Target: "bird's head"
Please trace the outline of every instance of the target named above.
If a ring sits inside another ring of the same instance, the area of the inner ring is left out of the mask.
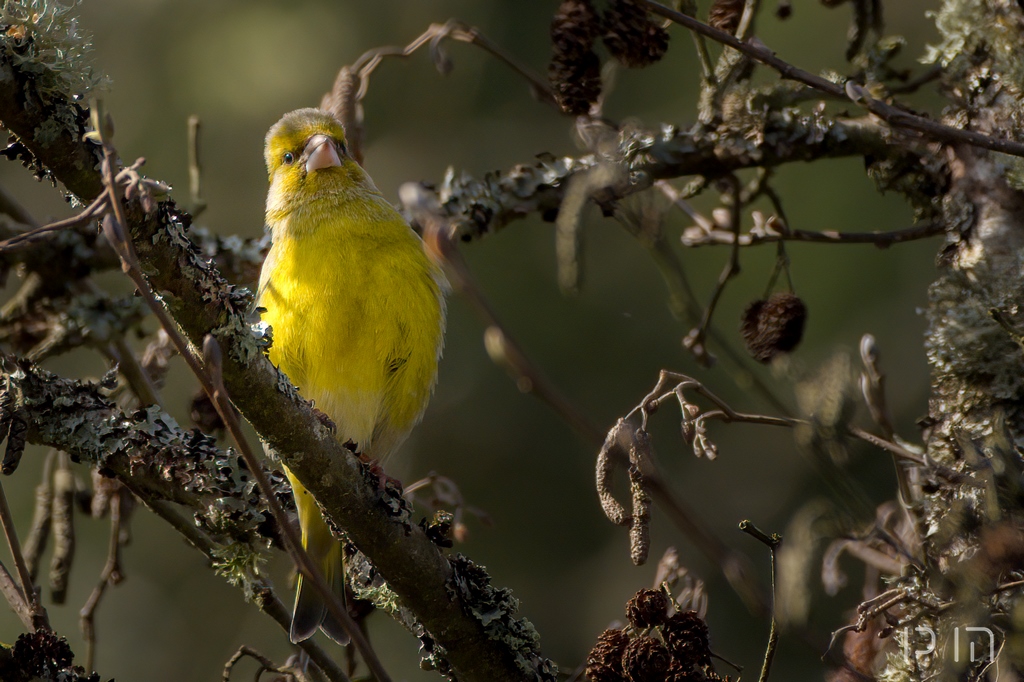
[[[347,153],[344,127],[334,116],[320,109],[307,108],[289,112],[268,131],[265,146],[265,157],[270,183],[267,204],[268,216],[275,213],[286,213],[317,199],[332,195],[345,195],[359,189],[375,189],[365,172]]]

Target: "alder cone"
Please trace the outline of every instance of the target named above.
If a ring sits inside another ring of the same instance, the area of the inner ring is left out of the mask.
[[[631,624],[638,628],[645,628],[659,625],[666,621],[669,599],[662,590],[641,589],[626,603],[626,615]]]
[[[667,648],[660,641],[648,636],[641,636],[633,639],[628,644],[624,653],[622,662],[626,680],[630,682],[664,682],[669,668],[672,662],[672,657]]]
[[[592,104],[596,102],[601,92],[600,61],[593,49],[594,42],[600,30],[600,21],[589,0],[564,0],[554,16],[551,27],[553,55],[549,68],[549,78],[557,103],[563,111],[572,115],[582,115],[588,113]]]
[[[622,670],[622,657],[631,638],[621,629],[608,629],[603,632],[588,655],[586,669],[586,678],[592,682],[625,682]]]
[[[674,614],[663,626],[661,631],[666,644],[674,659],[674,666],[682,671],[689,671],[695,666],[703,666],[711,664],[708,628],[706,622],[693,610]]]
[[[611,54],[624,65],[630,68],[642,68],[660,60],[668,49],[669,34],[664,28],[650,19],[645,9],[633,0],[612,0],[604,15],[603,42]]]
[[[585,676],[589,682],[627,682],[621,671],[613,669],[609,667],[600,665],[588,665],[586,669]]]
[[[563,111],[572,115],[582,115],[588,113],[592,104],[597,101],[601,91],[600,61],[592,50],[578,55],[555,55],[549,67],[549,78],[558,104]]]
[[[800,298],[791,293],[777,292],[765,300],[758,300],[751,303],[743,313],[741,324],[741,334],[748,351],[758,361],[767,363],[780,353],[792,351],[799,343],[802,337],[807,315],[806,306]]]
[[[564,0],[554,16],[551,27],[551,38],[555,53],[565,56],[583,54],[592,50],[594,41],[598,36],[600,29],[599,17],[588,0]]]
[[[708,682],[709,678],[700,672],[693,669],[689,666],[682,665],[678,661],[674,659],[668,670],[665,678],[665,682]]]

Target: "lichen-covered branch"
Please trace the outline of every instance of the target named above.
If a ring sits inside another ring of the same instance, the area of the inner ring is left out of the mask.
[[[743,112],[746,101],[755,105],[771,94],[757,91],[747,93],[731,118],[715,128],[696,127],[686,131],[667,125],[658,130],[628,128],[613,132],[617,144],[614,154],[590,154],[579,157],[547,157],[531,165],[518,165],[505,172],[477,179],[450,169],[436,191],[438,201],[454,223],[460,239],[469,240],[497,230],[515,220],[535,213],[552,221],[558,213],[569,179],[599,165],[611,163],[621,166],[625,173],[615,174],[615,184],[597,190],[591,198],[602,207],[609,207],[617,200],[649,188],[656,180],[694,175],[716,178],[739,169],[757,167],[769,168],[785,164],[827,158],[870,156],[879,183],[891,184],[910,173],[915,174],[917,196],[909,196],[922,213],[934,211],[937,188],[945,183],[945,167],[910,141],[899,145],[888,127],[871,118],[832,118],[819,113],[806,115],[789,108],[755,115]]]
[[[66,452],[76,461],[92,466],[123,481],[145,501],[163,500],[180,504],[194,511],[196,523],[209,534],[245,543],[268,542],[277,536],[272,520],[261,506],[260,497],[235,452],[220,450],[212,438],[199,432],[182,429],[170,416],[154,405],[127,415],[105,396],[98,385],[58,377],[26,361],[6,358],[2,362],[12,409],[29,424],[27,440]],[[281,473],[271,472],[281,500],[290,500],[290,489]]]

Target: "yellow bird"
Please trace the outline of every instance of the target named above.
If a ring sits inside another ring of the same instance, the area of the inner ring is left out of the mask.
[[[270,182],[265,218],[273,243],[261,272],[256,304],[265,310],[261,318],[273,328],[270,358],[311,401],[336,424],[338,440],[354,442],[365,456],[381,461],[398,448],[421,417],[435,383],[445,324],[444,277],[426,255],[422,242],[347,151],[343,125],[326,111],[310,108],[289,112],[266,134],[265,157]],[[312,495],[286,470],[294,492],[304,547],[339,594],[343,594],[344,578],[341,545],[334,539]],[[349,638],[329,614],[318,592],[299,578],[290,634],[292,642],[304,641],[319,628],[342,644]]]

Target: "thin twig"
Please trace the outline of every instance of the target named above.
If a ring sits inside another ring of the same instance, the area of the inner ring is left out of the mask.
[[[898,86],[890,86],[888,89],[890,94],[907,94],[915,92],[922,86],[939,78],[942,74],[944,69],[941,63],[936,63],[917,76]]]
[[[0,242],[0,254],[6,254],[18,251],[33,243],[49,237],[51,233],[64,230],[76,228],[87,224],[98,216],[106,205],[107,197],[105,192],[91,204],[76,215],[32,229]]]
[[[199,139],[201,124],[199,116],[191,115],[188,120],[188,158],[189,180],[190,213],[195,220],[206,209],[207,203],[202,197],[201,186],[202,172],[199,153]]]
[[[39,227],[39,223],[31,213],[4,187],[0,185],[0,213],[7,215],[19,223],[26,225],[30,228],[35,228]]]
[[[669,307],[677,318],[695,325],[699,322],[702,313],[678,255],[671,247],[662,230],[654,239],[642,238],[639,230],[617,212],[616,216],[624,226],[649,252],[669,291]],[[746,367],[748,358],[732,346],[729,339],[713,324],[706,335],[714,341],[718,350],[732,363],[729,372],[737,386],[752,387],[777,412],[788,415],[790,410],[760,376]],[[683,194],[667,183],[660,181],[657,185],[671,201],[679,200],[684,203]],[[707,220],[691,209],[695,215]]]
[[[734,410],[723,400],[713,393],[701,382],[686,375],[662,369],[657,383],[636,408],[628,414],[627,418],[638,411],[642,413],[642,427],[646,429],[648,416],[663,403],[678,397],[680,391],[690,389],[705,397],[716,406],[719,410],[702,412],[699,416],[705,419],[715,419],[726,422],[740,422],[791,427],[805,422],[796,418],[741,413]],[[669,389],[668,385],[674,382],[675,386]]]
[[[161,500],[146,499],[140,496],[148,508],[182,535],[186,541],[211,561],[217,561],[216,552],[218,546],[190,520],[181,515],[174,504]],[[254,601],[260,609],[278,623],[285,633],[290,631],[291,613],[269,585],[263,584],[255,587],[253,593],[258,596]],[[350,682],[349,678],[333,659],[327,654],[314,638],[309,638],[297,644],[332,682]]]
[[[163,406],[158,390],[148,374],[139,361],[123,336],[117,336],[112,343],[111,353],[118,363],[118,369],[137,398],[139,407],[151,405]]]
[[[871,599],[862,602],[857,608],[857,612],[865,618],[870,618],[891,608],[909,599],[910,595],[907,589],[902,587],[892,589],[882,593]]]
[[[864,88],[850,81],[843,87],[824,78],[798,68],[776,56],[771,50],[753,42],[744,42],[730,34],[707,25],[691,17],[651,0],[640,0],[652,12],[728,46],[776,70],[782,77],[803,83],[836,98],[851,101],[862,106],[894,127],[914,130],[934,140],[949,143],[962,143],[1016,156],[1024,156],[1024,144],[1012,140],[996,138],[974,131],[957,129],[908,112],[870,96]]]
[[[294,680],[294,676],[287,667],[280,667],[275,665],[270,659],[248,646],[242,645],[232,656],[224,666],[222,677],[223,682],[230,682],[232,672],[236,664],[243,658],[247,656],[254,659],[260,666],[257,670],[254,678],[257,682],[264,672],[272,672],[282,674]]]
[[[94,621],[95,612],[108,586],[118,585],[123,579],[120,564],[120,556],[122,519],[121,510],[122,495],[119,490],[110,499],[110,530],[107,559],[97,584],[80,611],[80,627],[87,646],[85,668],[87,672],[95,670],[96,640]]]
[[[1024,586],[1024,580],[1018,580],[1002,584],[993,589],[993,594],[1018,587]]]
[[[35,625],[31,608],[25,600],[24,595],[2,562],[0,562],[0,594],[2,594],[10,607],[19,618],[27,630],[35,630]]]
[[[742,14],[735,34],[738,39],[742,41],[748,40],[754,34],[755,21],[760,8],[760,0],[746,0]]]
[[[31,616],[32,628],[35,630],[42,629],[50,630],[47,614],[39,599],[38,593],[35,589],[27,564],[23,556],[5,492],[2,483],[0,483],[0,521],[15,567],[19,579],[21,592],[27,602]]]
[[[749,60],[740,52],[725,48],[721,53],[715,67],[715,82],[702,81],[702,92],[698,104],[699,120],[706,125],[721,115],[723,98],[734,84],[749,70]],[[745,0],[743,10],[734,33],[739,40],[746,41],[751,35],[754,29],[755,18],[760,6],[760,0]],[[702,35],[696,32],[690,32],[695,35]]]
[[[581,412],[529,359],[501,322],[489,301],[483,293],[454,243],[450,226],[435,212],[424,209],[423,218],[424,242],[429,252],[443,264],[450,283],[455,291],[465,296],[485,325],[484,343],[486,349],[493,362],[502,366],[512,375],[520,391],[533,394],[549,405],[574,429],[592,442],[603,443],[603,432]],[[414,205],[417,200],[409,193],[419,193],[423,190],[416,183],[408,183],[399,190],[404,194],[402,201],[407,206]]]
[[[654,388],[626,415],[627,419],[638,412],[642,415],[641,427],[646,429],[648,416],[666,401],[678,400],[684,412],[684,421],[700,423],[705,420],[712,419],[728,422],[737,422],[791,427],[810,424],[805,419],[742,413],[736,411],[713,393],[701,382],[687,375],[662,369]],[[964,476],[948,468],[931,461],[895,442],[869,432],[849,423],[846,427],[848,434],[888,452],[899,458],[920,466],[929,468],[945,478],[960,481]],[[684,390],[691,390],[710,400],[719,410],[707,410],[691,415],[686,414],[687,405],[682,396]],[[677,384],[673,387],[668,386],[673,382]]]
[[[743,554],[731,548],[703,523],[692,509],[678,498],[671,490],[659,468],[655,468],[653,472],[645,472],[644,478],[652,496],[657,502],[659,507],[696,548],[717,566],[732,588],[739,596],[750,612],[756,615],[763,615],[767,610],[766,598],[761,589],[753,579],[749,559]]]
[[[693,352],[697,361],[706,366],[712,365],[715,359],[706,349],[706,337],[715,310],[727,283],[740,272],[739,257],[739,235],[741,220],[742,201],[740,196],[741,190],[738,179],[733,175],[726,176],[730,185],[731,201],[729,205],[729,226],[734,240],[730,256],[720,275],[713,292],[711,300],[705,310],[699,326],[688,334],[684,341],[684,345]]]
[[[871,444],[892,454],[901,459],[911,462],[920,466],[928,466],[928,462],[925,458],[910,451],[894,442],[873,434],[855,426],[848,426],[849,433],[859,439]]]
[[[529,82],[531,86],[548,101],[554,103],[555,99],[547,81],[536,74],[483,35],[477,28],[454,19],[442,24],[432,24],[426,31],[403,48],[391,47],[383,47],[365,52],[352,66],[359,73],[362,83],[358,95],[359,102],[365,97],[368,86],[367,79],[386,57],[409,57],[422,47],[429,44],[435,51],[441,40],[448,39],[473,44],[483,49],[506,64]]]
[[[749,520],[744,520],[739,525],[740,530],[750,535],[764,544],[770,549],[771,561],[771,584],[772,588],[771,607],[771,620],[769,637],[762,668],[759,678],[759,682],[767,682],[774,657],[777,647],[779,634],[777,626],[776,611],[776,552],[782,541],[781,535],[777,534],[768,535],[759,529]]]
[[[53,550],[48,578],[51,598],[54,603],[63,604],[66,598],[70,574],[75,555],[76,543],[74,522],[75,492],[75,483],[70,458],[65,452],[59,452],[57,460],[57,467],[54,473],[51,519],[51,528],[53,536]]]
[[[842,550],[858,559],[863,563],[876,569],[882,573],[892,576],[900,576],[904,567],[904,563],[883,552],[857,540],[842,540],[846,543]]]
[[[697,225],[702,229],[699,235],[696,230],[689,230],[682,236],[682,243],[688,247],[698,247],[712,245],[737,245],[741,247],[754,246],[765,243],[794,241],[827,244],[871,244],[879,248],[886,248],[894,244],[929,238],[944,233],[945,225],[940,221],[931,221],[909,228],[885,232],[852,232],[793,230],[788,229],[783,221],[772,221],[771,226],[781,228],[779,231],[760,230],[738,235],[730,231],[715,229],[705,230],[703,225]]]
[[[538,75],[505,50],[482,34],[477,28],[454,19],[442,24],[432,24],[419,36],[403,47],[391,46],[379,47],[364,53],[352,65],[344,67],[340,70],[333,89],[322,101],[345,125],[350,151],[357,162],[362,163],[362,117],[361,104],[367,94],[370,77],[379,65],[387,58],[408,58],[425,46],[429,46],[436,65],[443,74],[451,70],[451,65],[441,46],[443,40],[448,39],[477,46],[507,65],[526,80],[541,100],[553,105],[556,101],[547,81]]]
[[[583,434],[591,441],[602,442],[603,436],[600,429],[587,417],[529,360],[519,345],[508,333],[498,320],[486,299],[477,287],[466,287],[465,283],[458,288],[488,324],[484,334],[484,344],[490,358],[509,372],[521,392],[534,395],[553,408],[557,414],[577,432]]]
[[[300,571],[315,587],[323,599],[330,613],[344,629],[378,682],[389,682],[390,679],[369,643],[341,600],[327,582],[318,566],[310,559],[294,527],[273,492],[273,488],[266,476],[262,466],[243,433],[239,419],[223,384],[221,372],[222,363],[219,345],[213,335],[207,335],[202,346],[208,379],[214,388],[209,396],[262,492],[269,508],[276,521],[285,546]]]

